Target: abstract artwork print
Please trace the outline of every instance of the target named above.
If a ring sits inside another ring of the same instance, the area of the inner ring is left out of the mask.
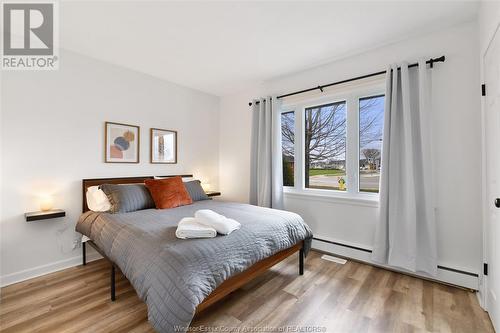
[[[173,164],[177,163],[177,133],[176,131],[153,128],[151,130],[151,163],[160,163]]]
[[[110,122],[105,122],[105,163],[139,163],[139,140],[140,130],[139,126],[130,125]]]

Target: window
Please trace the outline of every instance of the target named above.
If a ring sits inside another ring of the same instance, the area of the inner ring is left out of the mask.
[[[295,124],[295,112],[291,111],[292,112],[285,112],[281,114],[282,140],[282,153],[283,175],[283,186],[294,186],[294,174],[295,152],[294,144]]]
[[[384,96],[378,96],[368,97],[359,99],[359,187],[359,191],[364,192],[370,192],[379,193],[379,186],[381,163],[381,156],[384,107]]]
[[[305,142],[304,146],[305,150],[305,188],[328,189],[346,191],[346,101],[305,108],[305,130],[304,134]]]
[[[384,107],[383,83],[379,81],[368,86],[352,87],[345,88],[346,93],[322,97],[315,102],[310,100],[302,103],[284,105],[288,111],[281,114],[282,138],[283,183],[287,190],[297,193],[333,196],[340,196],[346,198],[375,198],[379,191],[383,129]]]

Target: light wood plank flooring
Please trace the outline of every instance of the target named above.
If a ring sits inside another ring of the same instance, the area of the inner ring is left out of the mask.
[[[333,332],[493,332],[488,316],[479,306],[475,295],[467,291],[411,277],[351,261],[344,265],[321,260],[318,252],[311,252],[306,261],[306,271],[304,277],[297,274],[297,255],[293,256],[214,306],[198,315],[191,326],[202,326],[206,330],[212,327],[278,327],[295,325]],[[0,332],[154,332],[147,320],[147,310],[127,280],[118,272],[117,279],[117,300],[113,304],[109,299],[109,264],[102,259],[84,266],[76,267],[6,287],[1,290],[0,317]]]

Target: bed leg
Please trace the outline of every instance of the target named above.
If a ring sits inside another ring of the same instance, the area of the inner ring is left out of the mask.
[[[111,301],[115,301],[116,297],[115,296],[115,265],[113,264],[112,263],[111,268],[110,282],[111,296]]]
[[[83,242],[82,245],[82,264],[85,265],[86,265],[86,242]]]
[[[302,247],[299,252],[299,275],[303,275],[304,273],[304,250]]]

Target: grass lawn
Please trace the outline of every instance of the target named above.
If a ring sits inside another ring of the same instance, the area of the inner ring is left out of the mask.
[[[363,188],[359,190],[362,192],[378,193],[379,193],[379,189],[371,189],[367,188]]]
[[[309,175],[312,176],[320,175],[335,176],[341,176],[345,175],[345,171],[344,170],[336,169],[309,169]]]

